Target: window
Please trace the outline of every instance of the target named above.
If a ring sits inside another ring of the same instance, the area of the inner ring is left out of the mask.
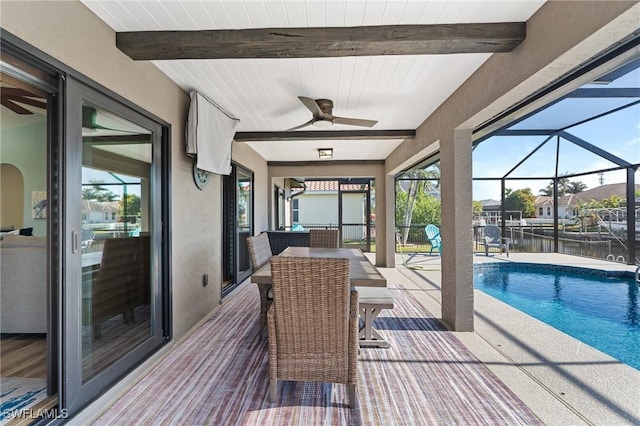
[[[547,207],[547,216],[551,216],[551,207]]]
[[[544,212],[543,207],[539,207],[539,216],[543,216],[544,214]]]
[[[298,223],[299,221],[299,199],[295,198],[294,198],[292,202],[292,222],[294,223]]]
[[[285,199],[284,190],[276,186],[274,188],[274,228],[280,230],[284,230],[285,219],[284,215],[285,209],[284,210],[285,203]]]

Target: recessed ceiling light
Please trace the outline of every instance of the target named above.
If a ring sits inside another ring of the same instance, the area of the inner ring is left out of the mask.
[[[321,148],[319,149],[318,150],[319,158],[322,159],[327,159],[332,158],[333,154],[333,149],[331,148]]]

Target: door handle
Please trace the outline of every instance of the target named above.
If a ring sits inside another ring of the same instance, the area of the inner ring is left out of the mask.
[[[78,236],[78,232],[74,230],[71,234],[71,250],[73,254],[77,253],[78,252],[79,244]]]

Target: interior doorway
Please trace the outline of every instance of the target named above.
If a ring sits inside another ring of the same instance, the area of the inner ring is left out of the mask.
[[[0,86],[1,101],[0,128],[0,183],[0,290],[1,296],[0,317],[0,376],[2,388],[0,422],[24,421],[27,413],[43,412],[56,406],[58,402],[57,375],[57,342],[56,325],[52,321],[56,309],[51,277],[51,233],[53,217],[47,206],[52,184],[50,177],[51,124],[55,109],[51,101],[56,92],[56,79],[3,52],[1,59]]]

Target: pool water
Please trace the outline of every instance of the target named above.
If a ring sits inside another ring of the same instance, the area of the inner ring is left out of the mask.
[[[588,270],[582,268],[554,267],[550,265],[514,264],[482,264],[474,266],[474,286],[478,289],[627,364],[640,371],[640,304],[639,289],[632,274]]]

